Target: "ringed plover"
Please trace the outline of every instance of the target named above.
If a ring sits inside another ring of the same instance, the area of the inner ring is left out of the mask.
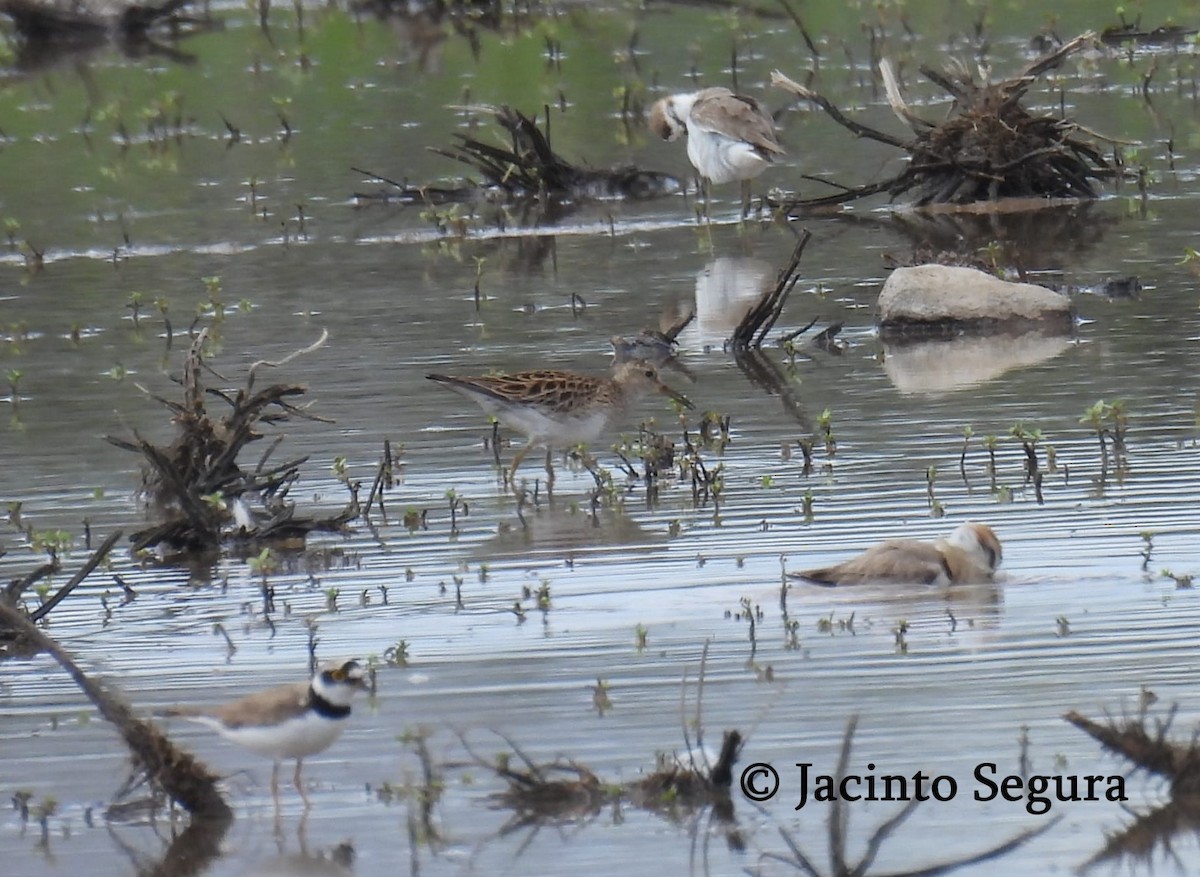
[[[1001,544],[992,529],[984,524],[966,522],[961,524],[946,538],[930,542],[914,540],[888,540],[843,563],[829,567],[790,573],[790,577],[827,585],[836,585],[867,582],[895,582],[945,585],[989,582],[1002,559]]]
[[[294,784],[306,806],[310,803],[301,781],[302,759],[326,749],[340,736],[351,713],[351,703],[356,692],[368,688],[363,667],[355,659],[327,663],[315,673],[310,681],[283,685],[253,693],[218,707],[176,706],[165,711],[165,715],[181,717],[208,726],[233,742],[253,752],[273,759],[271,787],[273,797],[278,800],[278,773],[280,762],[285,759],[296,759]]]

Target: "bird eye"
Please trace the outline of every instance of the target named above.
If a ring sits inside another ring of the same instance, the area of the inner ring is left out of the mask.
[[[655,378],[655,373],[653,369],[646,369],[644,372],[644,376],[648,378]]]
[[[344,670],[339,668],[335,670],[331,671],[331,676],[334,681],[342,681],[346,678],[346,674]]]

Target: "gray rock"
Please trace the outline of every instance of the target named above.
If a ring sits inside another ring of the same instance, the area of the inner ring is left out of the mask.
[[[1072,323],[1071,305],[1067,297],[1041,286],[1007,281],[971,268],[929,264],[895,269],[887,279],[877,302],[877,318],[880,334],[884,339],[909,336],[926,337],[978,333],[1024,331],[1035,329],[1068,332]]]

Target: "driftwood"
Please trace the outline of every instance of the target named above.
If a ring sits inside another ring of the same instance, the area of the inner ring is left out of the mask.
[[[18,44],[18,67],[28,69],[43,65],[65,52],[85,50],[111,43],[129,55],[158,54],[180,62],[194,61],[192,56],[155,41],[158,36],[170,40],[218,27],[214,20],[185,15],[183,11],[194,0],[166,0],[160,3],[139,3],[120,0],[0,0],[0,16],[9,18]]]
[[[741,752],[745,738],[737,729],[723,733],[721,752],[710,765],[703,746],[702,707],[708,644],[702,652],[693,714],[689,723],[687,698],[688,678],[685,670],[681,689],[680,714],[686,757],[659,755],[655,769],[640,780],[622,784],[603,781],[585,766],[572,760],[558,759],[548,764],[536,764],[512,741],[502,735],[516,759],[505,754],[490,762],[473,751],[462,734],[458,736],[476,765],[492,771],[508,785],[492,799],[495,806],[513,810],[514,815],[499,833],[504,834],[523,827],[579,821],[596,817],[607,804],[617,808],[624,801],[672,820],[709,813],[724,826],[729,846],[741,849],[744,844],[736,823],[731,794],[733,767]],[[512,763],[519,759],[524,769]]]
[[[153,783],[196,818],[228,824],[233,815],[215,786],[219,778],[190,754],[176,747],[154,723],[138,719],[127,702],[114,690],[90,678],[56,642],[40,630],[24,613],[13,607],[0,603],[0,623],[16,632],[24,639],[50,654],[68,673],[105,719],[114,725],[129,749],[132,756]]]
[[[836,795],[831,803],[828,821],[829,877],[858,877],[879,873],[873,869],[875,859],[888,838],[892,836],[921,804],[921,799],[914,797],[872,832],[859,861],[853,863],[848,856],[849,816],[846,802]],[[886,872],[886,877],[931,877],[999,858],[1023,845],[1056,825],[1061,817],[1054,817],[1039,827],[1014,834],[1006,840],[979,853],[905,871]],[[788,849],[788,854],[764,852],[763,859],[787,864],[809,877],[822,877],[822,872],[804,852],[785,828],[779,827],[779,833]],[[857,717],[852,717],[847,724],[833,781],[834,788],[840,786],[848,772],[853,738],[857,724]]]
[[[739,323],[725,346],[736,354],[747,350],[760,349],[766,336],[780,316],[789,294],[799,280],[798,267],[805,248],[812,235],[808,230],[803,229],[788,261],[779,273],[774,287],[765,292]]]
[[[1064,714],[1064,719],[1097,740],[1106,749],[1121,756],[1139,769],[1169,780],[1172,797],[1200,799],[1200,742],[1195,734],[1185,743],[1171,741],[1167,736],[1175,711],[1171,710],[1165,720],[1157,721],[1152,732],[1147,727],[1148,718],[1144,708],[1137,716],[1111,720],[1106,724],[1095,722],[1074,711]]]
[[[788,261],[778,273],[775,285],[766,291],[741,320],[726,343],[726,349],[732,353],[736,363],[751,384],[761,388],[771,395],[779,396],[785,411],[807,431],[812,432],[811,418],[806,412],[794,381],[762,351],[762,344],[781,314],[788,297],[799,280],[798,267],[804,251],[812,235],[808,230],[803,229]],[[778,342],[785,347],[816,324],[817,317],[801,328],[785,334]],[[827,341],[841,329],[840,325],[826,330]]]
[[[29,614],[30,620],[36,623],[45,617],[100,565],[122,534],[119,529],[108,536],[80,568],[53,596],[48,598]],[[22,595],[38,581],[61,570],[61,563],[56,554],[52,554],[50,561],[40,566],[25,576],[12,581],[0,591],[0,604],[15,608],[19,605]],[[40,647],[22,638],[18,631],[0,625],[0,658],[18,655],[28,655],[40,651]]]
[[[815,104],[852,133],[905,151],[909,159],[903,171],[887,179],[855,187],[834,184],[839,191],[819,198],[772,200],[772,206],[790,213],[841,204],[882,192],[910,207],[953,206],[958,208],[1006,199],[1037,199],[1031,203],[1041,206],[1066,200],[1091,199],[1099,194],[1098,182],[1123,175],[1123,171],[1107,161],[1096,144],[1080,136],[1083,129],[1070,119],[1032,112],[1021,105],[1022,97],[1040,75],[1059,66],[1068,56],[1095,43],[1095,35],[1087,32],[1026,66],[1019,74],[1002,82],[978,81],[962,64],[942,73],[924,65],[920,72],[955,99],[950,116],[939,122],[927,121],[908,108],[889,62],[879,64],[889,102],[896,116],[909,128],[910,136],[895,136],[850,119],[823,96],[775,71],[773,84]]]
[[[431,151],[467,165],[482,174],[483,182],[468,181],[456,186],[410,186],[365,170],[353,169],[392,188],[374,193],[354,193],[359,203],[391,203],[437,205],[477,202],[507,202],[524,200],[561,201],[608,199],[647,199],[676,193],[682,190],[682,183],[672,175],[626,166],[605,170],[576,165],[563,158],[551,149],[548,117],[544,133],[535,120],[507,106],[485,108],[509,134],[512,146],[506,148],[457,134],[458,143],[450,148],[431,147]]]
[[[719,820],[730,823],[734,820],[733,804],[730,794],[733,765],[741,751],[743,737],[737,730],[724,733],[721,752],[715,764],[705,765],[669,757],[660,757],[654,770],[641,779],[624,785],[604,781],[584,765],[572,760],[560,760],[538,765],[510,740],[504,738],[524,767],[517,766],[511,758],[505,757],[490,761],[474,752],[464,738],[460,738],[475,764],[491,771],[507,783],[506,789],[492,797],[493,806],[514,811],[513,817],[500,832],[505,834],[522,827],[588,819],[598,815],[605,806],[627,800],[636,807],[672,817],[711,809]]]
[[[193,0],[167,0],[161,4],[122,2],[115,0],[91,0],[87,2],[55,2],[51,0],[0,0],[0,12],[11,19],[18,34],[25,39],[48,41],[59,39],[67,40],[98,34],[128,38],[145,37],[152,29],[180,23],[179,11],[190,4]]]
[[[1120,45],[1130,43],[1135,43],[1140,46],[1178,45],[1197,33],[1196,29],[1178,25],[1163,25],[1147,29],[1142,26],[1140,14],[1132,23],[1127,21],[1120,14],[1121,24],[1104,27],[1098,38],[1107,45]]]
[[[1133,821],[1118,831],[1107,832],[1102,848],[1078,869],[1082,874],[1103,863],[1111,873],[1113,864],[1125,861],[1130,865],[1142,863],[1152,865],[1155,853],[1160,852],[1165,859],[1179,861],[1172,842],[1177,837],[1193,837],[1200,827],[1200,734],[1194,732],[1184,741],[1171,740],[1168,735],[1177,708],[1172,707],[1164,718],[1150,719],[1149,710],[1157,699],[1152,692],[1143,690],[1137,715],[1109,719],[1102,724],[1073,711],[1065,714],[1064,719],[1097,740],[1105,749],[1127,760],[1134,768],[1164,778],[1169,782],[1170,801],[1146,813],[1133,813]]]
[[[642,779],[629,784],[625,791],[635,806],[655,812],[671,815],[681,812],[692,812],[711,807],[719,820],[732,823],[734,816],[733,805],[730,795],[733,767],[740,754],[744,741],[740,732],[732,730],[723,733],[722,746],[715,762],[711,765],[697,764],[695,758],[681,759],[660,758],[657,768]]]
[[[206,387],[202,376],[208,368],[201,356],[207,333],[201,332],[190,347],[182,381],[184,401],[179,403],[147,393],[170,410],[179,433],[170,446],[157,446],[136,433],[133,440],[107,436],[109,443],[142,455],[147,463],[143,487],[153,506],[166,520],[132,536],[134,551],[162,544],[193,553],[216,550],[228,539],[250,544],[300,541],[313,530],[342,532],[360,512],[355,495],[341,513],[325,518],[298,517],[287,495],[307,457],[267,466],[268,458],[281,439],[271,445],[253,470],[242,469],[237,460],[245,446],[261,438],[260,425],[285,422],[296,416],[320,421],[292,401],[306,392],[301,385],[277,384],[255,391],[254,384],[258,368],[279,365],[322,344],[327,337],[279,362],[257,362],[250,369],[245,388],[232,394]],[[231,410],[221,418],[210,416],[205,403],[209,395],[224,401]]]

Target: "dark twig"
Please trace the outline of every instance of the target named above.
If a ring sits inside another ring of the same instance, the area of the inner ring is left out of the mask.
[[[761,348],[764,339],[779,317],[789,294],[799,279],[797,271],[804,250],[812,235],[806,228],[801,233],[788,262],[779,273],[775,287],[764,294],[738,324],[726,346],[735,352]]]
[[[110,534],[104,541],[92,554],[86,562],[56,594],[36,609],[30,616],[32,621],[37,622],[44,617],[79,585],[104,559],[121,536],[123,531],[117,530]]]

